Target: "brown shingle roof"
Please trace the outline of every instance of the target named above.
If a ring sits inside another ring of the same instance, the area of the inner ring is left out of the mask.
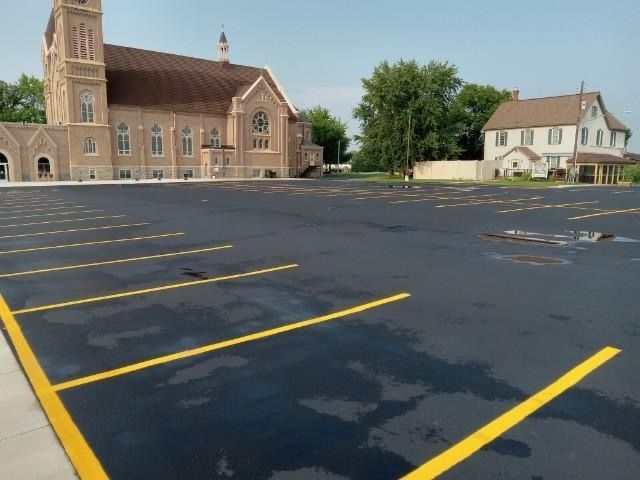
[[[630,159],[608,154],[584,153],[578,153],[578,164],[634,164],[635,162]],[[567,164],[571,164],[574,160],[573,161],[573,156],[567,160]]]
[[[511,153],[515,151],[520,152],[528,158],[528,159],[533,160],[540,160],[542,157],[529,148],[524,146],[517,146],[512,149],[502,157],[506,157]]]
[[[636,163],[640,163],[640,154],[628,152],[624,156],[625,158],[630,160]]]
[[[105,56],[108,103],[112,105],[131,106],[149,109],[202,114],[226,114],[230,108],[232,97],[245,92],[262,74],[282,103],[286,100],[267,71],[263,69],[140,49],[105,44]],[[289,115],[293,121],[296,117],[290,108]]]
[[[523,100],[505,102],[497,110],[484,127],[485,131],[502,129],[570,125],[575,125],[580,104],[580,95],[570,95]],[[625,130],[626,128],[618,119],[604,109],[604,105],[600,101],[608,127],[612,130]],[[597,99],[601,97],[599,92],[584,93],[584,99],[589,106]]]

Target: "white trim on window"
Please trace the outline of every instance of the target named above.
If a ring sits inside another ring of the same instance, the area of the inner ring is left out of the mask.
[[[83,154],[86,155],[97,155],[97,147],[95,139],[91,137],[88,137],[84,139],[83,146]]]
[[[163,131],[161,126],[157,123],[152,126],[151,131],[151,153],[153,157],[160,157],[164,156],[163,145]]]
[[[81,123],[95,123],[95,97],[92,92],[88,90],[85,90],[80,93],[81,113]]]
[[[127,156],[131,155],[131,151],[130,130],[129,126],[124,122],[120,122],[117,126],[117,147],[119,156]]]
[[[123,180],[126,179],[132,179],[132,170],[130,169],[120,169],[119,172],[119,178]]]
[[[193,157],[193,132],[191,128],[187,126],[181,131],[182,139],[182,156],[187,157]]]

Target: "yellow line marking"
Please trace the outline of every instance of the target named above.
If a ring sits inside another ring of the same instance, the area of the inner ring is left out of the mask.
[[[82,213],[87,213],[104,212],[104,210],[97,209],[95,210],[90,210],[70,212],[61,212],[46,214],[41,214],[25,216],[1,217],[0,216],[0,220],[6,220],[26,218],[46,217],[55,216],[59,216],[72,215]]]
[[[639,212],[640,208],[632,208],[634,209],[619,210],[615,210],[586,215],[568,218],[568,220],[577,220],[594,217],[604,216],[618,214],[626,213]]]
[[[68,223],[84,221],[91,221],[108,219],[112,219],[123,218],[127,215],[116,215],[114,216],[99,216],[86,218],[72,219],[59,220],[51,221],[35,222],[22,224],[4,225],[0,225],[0,228],[11,228],[32,226],[53,224]]]
[[[32,212],[49,211],[62,210],[66,209],[83,208],[89,208],[84,205],[79,205],[77,206],[66,206],[56,207],[34,208],[30,208],[23,210],[18,210],[6,211],[0,212],[2,214],[6,214],[27,213]]]
[[[45,202],[40,201],[26,202],[25,201],[19,202],[2,202],[2,206],[1,209],[14,208],[18,208],[34,206],[40,206],[47,205],[45,206],[56,205],[63,205],[73,203],[68,201],[54,201],[48,200]]]
[[[187,255],[209,252],[233,248],[232,244],[221,246],[186,251],[182,251],[170,253],[153,255],[141,257],[136,257],[111,260],[82,264],[64,266],[28,271],[18,272],[6,274],[0,274],[0,278],[7,278],[31,275],[54,272],[78,269],[117,264],[141,261]]]
[[[0,251],[0,255],[4,255],[48,250],[59,249],[72,248],[84,246],[100,245],[104,244],[119,243],[136,241],[161,238],[174,237],[185,235],[181,232],[177,233],[163,234],[128,238],[109,240],[87,242],[49,246],[36,247],[3,251]]]
[[[46,415],[78,474],[83,479],[109,479],[99,461],[74,422],[58,396],[52,389],[51,385],[29,345],[13,315],[2,296],[0,294],[0,316],[26,374]]]
[[[408,200],[400,200],[389,202],[391,204],[416,203],[430,201],[435,201],[439,200],[443,201],[456,200],[472,200],[481,198],[486,197],[491,197],[500,196],[500,194],[487,194],[485,195],[474,195],[462,197],[445,197],[440,195],[436,196],[431,196],[427,198],[414,199]],[[484,200],[478,200],[478,202],[484,202]]]
[[[170,290],[231,280],[255,276],[300,267],[297,263],[282,266],[242,273],[234,274],[203,280],[189,281],[154,287],[136,290],[122,292],[101,296],[63,302],[59,303],[26,308],[19,310],[14,310],[14,315],[65,308],[71,306],[84,304],[101,302],[116,299]]]
[[[566,204],[550,205],[542,205],[536,206],[526,207],[515,209],[503,210],[497,212],[499,213],[508,213],[540,209],[557,208],[570,208],[585,205],[592,204],[596,204],[600,201],[591,201],[589,202],[583,202]]]
[[[434,208],[446,208],[459,207],[480,205],[503,204],[517,204],[524,201],[531,201],[543,199],[545,197],[531,197],[529,198],[516,199],[500,200],[490,200],[474,202],[461,204],[443,205],[439,205]]]
[[[246,343],[278,335],[352,315],[410,297],[409,293],[402,293],[336,312],[255,333],[232,339],[184,351],[155,358],[130,365],[58,384],[53,386],[54,391],[60,391],[115,377],[163,364]]]
[[[141,223],[117,225],[103,226],[79,229],[60,230],[56,231],[42,232],[21,234],[0,236],[0,239],[21,238],[25,237],[42,236],[59,234],[84,232],[93,231],[113,229],[124,228],[136,227],[150,225],[152,224],[149,222],[145,222]]]
[[[464,460],[497,438],[567,390],[575,385],[588,375],[620,353],[619,349],[607,347],[585,361],[564,375],[553,383],[475,432],[400,480],[429,480],[437,477]]]

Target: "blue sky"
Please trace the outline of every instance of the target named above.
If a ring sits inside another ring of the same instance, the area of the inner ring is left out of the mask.
[[[254,0],[103,0],[105,42],[214,59],[220,25],[224,23],[231,46],[231,60],[236,63],[272,67],[299,108],[322,104],[350,123],[352,133],[359,128],[350,116],[361,95],[361,78],[368,76],[381,60],[415,59],[421,62],[445,60],[457,65],[463,80],[510,89],[517,85],[525,98],[577,92],[580,80],[586,80],[588,90],[602,90],[608,108],[635,131],[630,150],[640,151],[640,6],[637,0],[582,1],[550,0],[520,1],[424,0],[318,0],[314,1],[274,0],[270,2]],[[12,81],[22,72],[41,76],[40,55],[41,36],[46,24],[53,0],[1,0],[3,26],[0,30],[0,79]]]

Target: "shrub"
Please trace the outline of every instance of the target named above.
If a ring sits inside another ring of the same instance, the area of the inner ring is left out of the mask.
[[[640,183],[640,165],[633,165],[635,166],[630,166],[626,168],[625,173],[625,180],[628,181],[635,183]]]

